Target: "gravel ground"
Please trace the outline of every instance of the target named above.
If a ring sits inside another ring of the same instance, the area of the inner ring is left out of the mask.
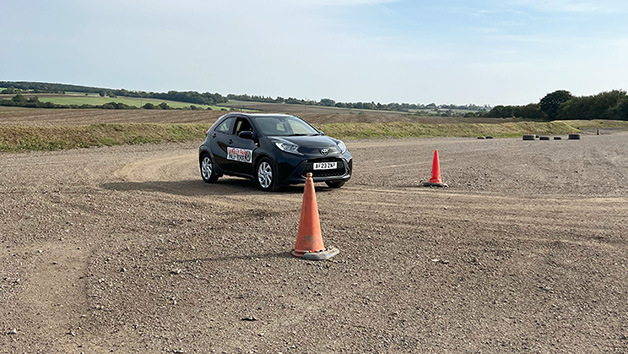
[[[259,193],[247,179],[223,178],[213,185],[202,183],[197,167],[197,143],[132,146],[0,155],[0,352],[13,353],[159,353],[265,353],[530,352],[553,353],[628,352],[628,134],[584,135],[582,141],[524,141],[517,139],[423,139],[351,141],[347,144],[354,155],[355,177],[338,191],[316,185],[324,242],[341,250],[332,261],[313,262],[296,259],[289,254],[296,239],[303,186],[285,187],[277,193]],[[447,189],[420,188],[421,181],[429,179],[433,150],[438,148],[444,181],[451,186]]]

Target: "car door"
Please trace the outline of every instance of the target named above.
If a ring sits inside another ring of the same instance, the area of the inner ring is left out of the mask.
[[[215,129],[211,133],[211,140],[210,147],[215,163],[225,172],[229,171],[228,149],[233,140],[233,130],[236,118],[234,117],[229,117],[217,125]]]
[[[235,122],[234,131],[231,140],[232,142],[229,147],[227,153],[228,164],[231,171],[240,174],[253,175],[253,152],[258,147],[254,139],[244,138],[239,137],[239,133],[245,131],[251,131],[254,137],[256,133],[249,119],[245,117],[238,117]]]

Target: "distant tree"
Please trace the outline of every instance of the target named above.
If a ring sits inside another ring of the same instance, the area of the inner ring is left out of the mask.
[[[549,120],[553,120],[557,118],[559,113],[561,104],[565,103],[573,97],[569,91],[563,90],[558,90],[548,94],[540,100],[539,104],[540,106],[540,110],[546,115]]]
[[[502,105],[498,105],[494,107],[489,111],[484,114],[485,117],[494,118],[501,118],[513,116],[511,110],[507,109],[507,107]]]
[[[593,96],[593,103],[592,112],[595,116],[590,118],[593,119],[598,118],[617,119],[613,113],[613,108],[617,106],[622,102],[628,98],[626,95],[626,91],[620,90],[615,90],[607,92],[603,92]]]
[[[151,109],[151,110],[156,108],[154,104],[149,102],[145,104],[141,107],[144,109]]]
[[[540,105],[532,103],[524,106],[517,106],[517,108],[514,113],[515,118],[516,117],[523,118],[536,119],[540,119],[543,117],[543,113],[540,109]]]
[[[608,92],[603,92],[596,95],[590,96],[574,97],[568,101],[561,105],[560,111],[558,117],[562,119],[619,119],[621,115],[617,109],[623,101],[627,100],[626,92],[621,90],[615,90]]]
[[[320,105],[324,106],[328,106],[331,107],[335,105],[335,101],[331,99],[325,98],[324,98],[320,100]]]
[[[613,107],[609,110],[613,118],[613,119],[622,120],[628,121],[628,99],[624,99],[619,102]]]
[[[1,92],[4,94],[17,94],[21,92],[21,90],[17,89],[14,88],[14,87],[10,87],[5,89]]]
[[[26,97],[21,94],[16,94],[12,99],[13,102],[19,103],[23,103],[27,102],[27,101]]]
[[[161,109],[166,110],[170,109],[170,108],[167,103],[163,102],[158,105]]]

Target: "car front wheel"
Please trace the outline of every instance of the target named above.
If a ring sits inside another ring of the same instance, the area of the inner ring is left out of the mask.
[[[204,182],[209,183],[213,183],[217,181],[218,177],[216,174],[215,169],[213,163],[209,154],[203,154],[200,160],[200,169],[202,178]]]
[[[273,165],[272,161],[268,158],[262,158],[258,164],[256,170],[256,178],[255,178],[258,188],[264,191],[277,191],[279,187],[277,180],[277,172]]]

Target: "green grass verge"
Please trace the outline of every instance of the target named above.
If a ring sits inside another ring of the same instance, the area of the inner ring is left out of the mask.
[[[198,140],[202,141],[205,137],[205,131],[210,127],[206,124],[130,124],[96,124],[87,126],[37,127],[22,126],[18,127],[12,126],[0,126],[0,151],[15,152],[24,151],[55,150],[79,148],[98,146],[127,145],[150,143],[179,142]]]
[[[200,123],[170,124],[147,123],[147,124],[126,123],[122,124],[98,124],[83,126],[0,126],[0,151],[11,152],[68,149],[98,146],[153,143],[197,141],[202,142],[209,125]],[[436,137],[463,137],[490,136],[507,138],[520,137],[527,132],[542,135],[565,135],[574,130],[579,133],[581,128],[628,128],[628,122],[599,120],[591,121],[523,122],[495,124],[425,124],[400,122],[388,123],[333,123],[316,126],[328,135],[341,139]]]
[[[464,137],[491,136],[502,138],[508,138],[519,137],[527,132],[532,134],[563,135],[577,129],[568,122],[525,122],[494,124],[467,123],[451,124],[425,124],[401,122],[387,123],[337,123],[325,124],[319,128],[327,134],[342,139],[388,138],[433,137]]]
[[[606,128],[628,128],[628,121],[597,119],[599,120],[573,120],[555,121],[558,122],[562,122],[577,128],[578,129],[583,129]]]

